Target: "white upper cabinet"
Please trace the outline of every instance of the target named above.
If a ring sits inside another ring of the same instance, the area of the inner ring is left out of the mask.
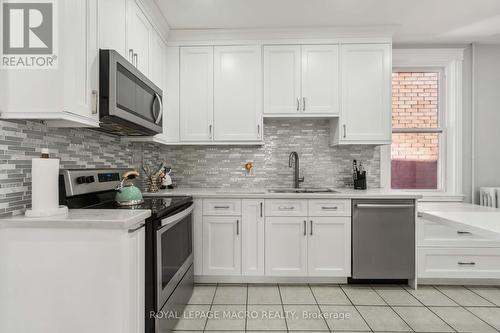
[[[257,46],[215,46],[214,51],[214,141],[256,141],[261,138],[262,130],[261,99],[261,48]]]
[[[58,67],[38,70],[27,70],[23,69],[1,70],[0,81],[0,113],[2,119],[25,119],[47,120],[48,126],[69,127],[98,127],[98,81],[99,77],[98,34],[98,5],[97,0],[68,0],[59,3],[56,7],[55,17],[59,18],[59,33],[55,37],[58,41],[57,53],[58,61]]]
[[[150,73],[150,77],[153,82],[159,87],[164,90],[165,70],[165,54],[166,46],[159,34],[154,30],[151,35],[151,46]],[[165,97],[166,92],[163,91]]]
[[[127,23],[128,47],[128,58],[131,63],[147,76],[150,76],[150,68],[149,64],[150,60],[150,51],[151,47],[150,44],[152,29],[153,29],[148,19],[139,5],[136,1],[131,1],[129,5],[129,19]]]
[[[264,46],[264,114],[270,116],[289,115],[293,116],[302,115],[322,115],[335,116],[339,114],[339,45],[276,45],[274,46]]]
[[[120,53],[121,56],[128,58],[127,47],[127,41],[126,37],[127,31],[127,0],[108,0],[104,1],[98,1],[99,9],[99,45],[101,49],[113,49]]]
[[[306,113],[335,115],[339,115],[339,47],[336,45],[304,45],[302,48],[302,111]]]
[[[286,114],[297,113],[300,111],[301,85],[301,45],[277,45],[275,46],[264,46],[264,68],[263,72],[264,78],[264,114]]]
[[[351,45],[342,45],[341,51],[342,65],[342,101],[341,116],[337,133],[337,143],[390,143],[391,139],[391,74],[392,70],[391,57],[391,44],[353,44]]]
[[[180,140],[188,142],[191,141],[210,141],[213,137],[213,108],[214,104],[213,83],[213,47],[182,47],[180,50]]]

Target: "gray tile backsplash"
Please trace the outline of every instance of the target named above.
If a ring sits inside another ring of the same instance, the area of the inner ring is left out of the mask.
[[[329,125],[327,120],[281,119],[267,119],[264,124],[265,144],[261,146],[161,146],[152,144],[122,143],[119,138],[88,129],[49,128],[41,122],[25,121],[0,121],[0,216],[21,214],[31,203],[31,158],[39,156],[41,148],[48,147],[52,157],[60,157],[62,168],[108,168],[139,167],[143,162],[156,167],[163,160],[173,167],[173,176],[178,185],[184,187],[216,187],[239,188],[292,186],[293,172],[288,166],[288,154],[294,150],[300,154],[301,176],[305,177],[304,186],[314,186],[345,187],[351,183],[351,163],[354,158],[363,161],[368,171],[368,187],[379,187],[379,148],[366,146],[329,147]],[[246,177],[243,165],[248,161],[252,161],[255,166],[254,175]]]
[[[155,166],[163,160],[173,167],[173,178],[181,187],[265,188],[272,187],[293,186],[293,169],[288,167],[288,156],[291,151],[298,151],[300,159],[300,171],[305,180],[302,186],[321,187],[343,187],[351,185],[352,158],[362,161],[367,169],[369,187],[380,187],[379,147],[370,146],[346,146],[330,147],[329,121],[325,119],[266,119],[264,125],[264,146],[190,146],[162,147],[159,151],[157,146],[145,143],[143,151],[145,161],[153,161]],[[243,165],[248,161],[254,162],[254,175],[247,177]]]

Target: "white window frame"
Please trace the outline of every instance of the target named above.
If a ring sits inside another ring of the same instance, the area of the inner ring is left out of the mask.
[[[431,71],[435,71],[438,67],[443,73],[440,83],[440,99],[439,106],[443,116],[440,125],[443,129],[440,151],[440,163],[444,163],[441,168],[440,190],[407,190],[419,193],[431,200],[463,200],[462,185],[462,149],[463,145],[462,134],[462,106],[463,102],[462,75],[462,66],[464,49],[453,49],[393,49],[393,68],[397,70],[409,70],[418,68],[420,70],[427,68]],[[391,145],[381,147],[381,187],[391,189]]]

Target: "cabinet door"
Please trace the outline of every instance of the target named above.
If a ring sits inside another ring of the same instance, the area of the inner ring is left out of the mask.
[[[128,53],[126,50],[127,12],[127,0],[107,0],[98,2],[99,8],[99,46],[103,49],[113,49],[119,52],[124,57],[130,60]]]
[[[351,228],[350,217],[310,217],[308,223],[308,232],[309,236],[308,245],[308,268],[309,276],[326,276],[347,277],[351,275]]]
[[[306,217],[266,217],[266,226],[265,231],[266,237],[265,242],[266,246],[265,257],[266,275],[271,276],[307,276],[307,242]]]
[[[257,46],[216,46],[214,50],[214,137],[215,141],[254,141],[260,139],[262,131],[261,92],[262,88],[261,77],[261,48]]]
[[[300,45],[282,45],[278,46],[264,46],[264,114],[284,114],[297,113],[301,111],[300,105],[301,91],[301,49]]]
[[[352,141],[391,141],[391,74],[392,70],[391,63],[391,48],[389,44],[360,44],[356,45],[342,45],[342,83],[341,140]]]
[[[165,70],[164,66],[165,50],[165,45],[159,34],[154,30],[151,35],[151,48],[150,71],[150,78],[157,86],[161,88],[165,95],[164,86],[164,76]]]
[[[129,52],[130,61],[144,74],[149,77],[150,73],[149,63],[150,59],[150,36],[152,28],[150,23],[142,10],[135,1],[130,4],[130,19],[128,24]]]
[[[213,47],[182,47],[180,50],[180,137],[181,141],[212,141],[213,119]]]
[[[64,2],[64,22],[67,29],[63,29],[64,39],[65,44],[64,49],[68,54],[64,59],[64,90],[63,97],[64,103],[63,110],[83,117],[92,118],[97,121],[98,118],[97,101],[99,63],[98,54],[97,9],[97,0],[70,0]]]
[[[241,225],[240,217],[220,216],[203,216],[203,275],[241,275]]]
[[[264,200],[242,200],[242,275],[264,275],[264,210]]]
[[[304,45],[302,48],[302,111],[308,113],[313,113],[335,115],[339,114],[339,108],[340,102],[339,95],[339,83],[340,79],[339,70],[339,49],[338,45]]]

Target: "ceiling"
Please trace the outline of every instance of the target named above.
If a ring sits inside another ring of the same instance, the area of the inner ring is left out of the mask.
[[[500,0],[297,0],[156,0],[172,29],[202,29],[223,28],[227,29],[264,28],[322,27],[394,25],[396,29],[393,42],[400,43],[462,43],[467,42],[500,43]]]

